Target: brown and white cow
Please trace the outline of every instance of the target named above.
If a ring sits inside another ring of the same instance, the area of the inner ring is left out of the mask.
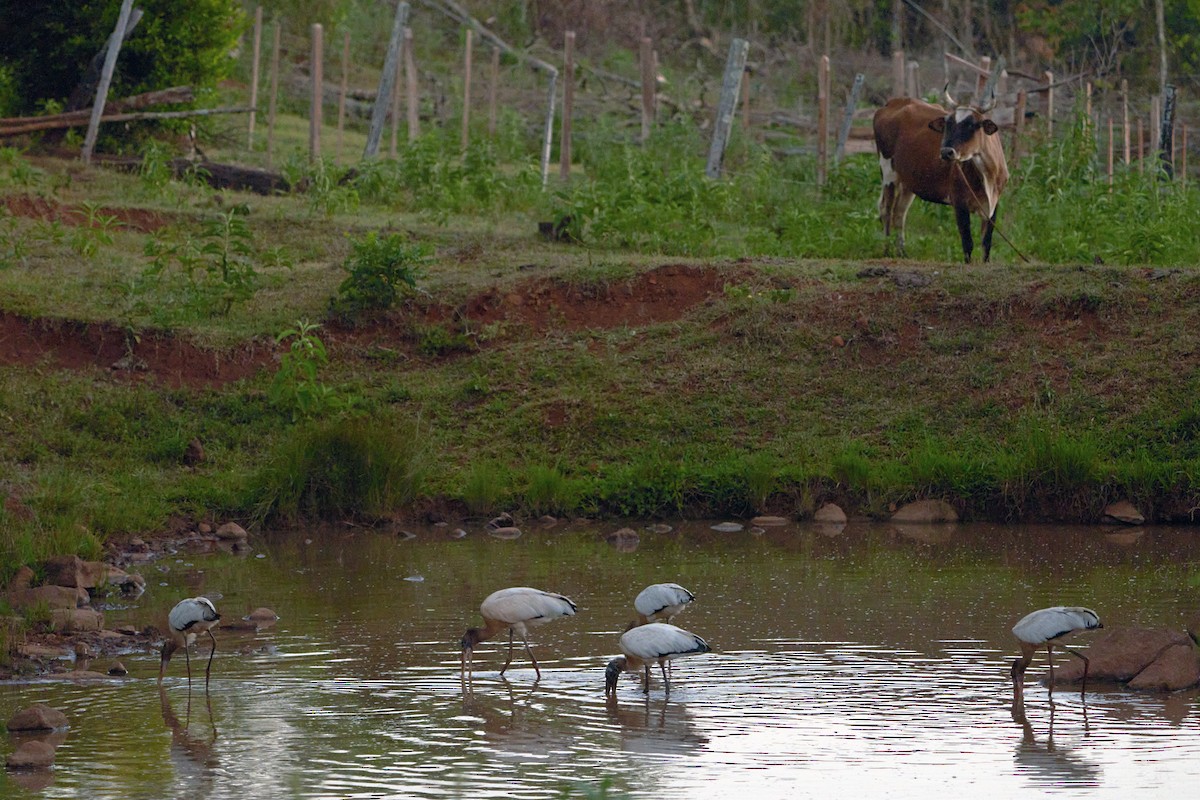
[[[970,225],[971,215],[979,213],[984,217],[981,234],[985,262],[989,260],[992,236],[999,198],[1008,180],[1009,175],[996,123],[986,116],[992,107],[959,106],[946,91],[945,97],[951,110],[910,98],[894,98],[874,114],[873,125],[882,174],[882,188],[879,203],[880,218],[889,244],[893,227],[897,233],[897,254],[903,257],[905,219],[914,197],[954,208],[965,260],[970,263],[973,247]]]

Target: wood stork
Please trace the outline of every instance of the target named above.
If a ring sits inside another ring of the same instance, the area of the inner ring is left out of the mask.
[[[541,671],[528,643],[528,633],[530,628],[547,623],[558,618],[574,615],[577,607],[570,599],[562,595],[527,587],[511,587],[494,592],[483,601],[480,608],[485,624],[483,628],[469,628],[461,639],[462,653],[461,671],[464,679],[468,679],[474,646],[480,642],[490,639],[507,629],[509,633],[509,645],[507,658],[504,666],[500,671],[501,677],[512,662],[514,633],[521,637],[539,680]]]
[[[626,631],[638,626],[647,624],[653,621],[669,622],[695,599],[692,593],[677,583],[660,583],[648,586],[637,595],[633,604],[638,617],[626,627]]]
[[[1034,611],[1024,617],[1011,630],[1020,643],[1022,656],[1014,660],[1011,672],[1015,693],[1021,693],[1024,672],[1030,663],[1037,648],[1045,644],[1049,663],[1049,688],[1052,693],[1054,686],[1054,677],[1052,649],[1054,643],[1065,641],[1080,632],[1098,629],[1104,627],[1095,611],[1086,608],[1057,606]],[[1080,653],[1063,645],[1063,649],[1083,660],[1084,668],[1081,689],[1081,698],[1085,692],[1089,660]]]
[[[710,652],[710,646],[700,637],[669,623],[656,622],[630,629],[623,633],[619,641],[619,647],[624,654],[611,660],[605,670],[605,696],[615,695],[620,674],[627,671],[634,672],[644,668],[644,693],[649,693],[650,675],[650,663],[657,662],[660,667],[666,692],[671,691],[665,665],[671,660],[686,655]]]
[[[206,669],[206,690],[208,686],[212,660],[216,647],[216,642],[211,629],[219,623],[220,616],[211,600],[205,597],[196,597],[180,601],[169,613],[168,620],[170,635],[167,641],[162,647],[160,669],[158,681],[162,682],[167,665],[175,651],[181,647],[184,649],[187,666],[189,685],[191,681],[189,647],[201,633],[208,633],[212,642],[212,648]]]

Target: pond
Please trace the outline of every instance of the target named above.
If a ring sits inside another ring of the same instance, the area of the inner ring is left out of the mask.
[[[171,555],[142,568],[148,591],[136,602],[106,610],[106,625],[164,626],[166,612],[180,597],[209,593],[228,621],[267,605],[282,617],[275,627],[255,633],[219,629],[210,691],[204,692],[205,643],[192,652],[192,689],[178,654],[159,692],[157,653],[127,653],[128,678],[101,683],[25,682],[0,685],[0,715],[37,701],[63,709],[72,721],[49,778],[0,775],[0,796],[119,798],[634,797],[638,798],[930,796],[1012,797],[1023,791],[1102,797],[1172,793],[1200,781],[1200,693],[1144,694],[1104,684],[1046,695],[1044,649],[1029,669],[1024,722],[1014,719],[1008,669],[1017,649],[1009,628],[1027,611],[1056,604],[1091,606],[1109,623],[1180,628],[1199,607],[1200,535],[1190,529],[962,526],[904,529],[874,523],[825,530],[795,524],[758,531],[716,532],[709,522],[686,522],[663,534],[642,529],[636,548],[611,546],[604,538],[620,525],[579,523],[498,540],[477,527],[458,539],[449,528],[414,529],[414,539],[363,530],[297,531],[256,540],[251,554]],[[642,586],[676,580],[698,596],[675,623],[706,638],[714,651],[675,662],[669,697],[657,679],[647,697],[632,676],[623,677],[614,701],[604,698],[604,670]],[[460,684],[458,641],[466,627],[480,625],[479,602],[496,588],[525,585],[562,592],[576,600],[579,614],[536,629],[531,640],[543,672],[539,682],[520,649],[508,674],[499,678],[506,643],[496,640],[477,647],[472,691]]]

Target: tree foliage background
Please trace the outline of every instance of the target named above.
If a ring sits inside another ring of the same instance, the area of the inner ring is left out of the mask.
[[[96,53],[104,47],[118,19],[122,0],[0,0],[0,115],[25,113],[64,102],[79,82]],[[190,85],[199,90],[215,87],[236,66],[232,56],[246,23],[241,0],[138,0],[136,6],[145,12],[141,22],[122,47],[110,94],[117,97],[178,85]]]

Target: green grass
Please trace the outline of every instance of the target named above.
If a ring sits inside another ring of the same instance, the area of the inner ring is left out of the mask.
[[[1195,191],[1123,174],[1110,193],[1078,135],[1027,155],[1002,206],[1006,232],[1038,261],[1024,265],[998,242],[993,265],[961,266],[949,211],[920,203],[910,216],[910,262],[885,264],[930,279],[913,289],[859,272],[883,251],[874,209],[878,178],[871,158],[848,158],[820,191],[803,156],[778,161],[752,143],[739,142],[728,163],[733,177],[715,184],[702,176],[703,142],[687,130],[666,127],[643,149],[610,131],[609,146],[582,148],[583,173],[543,194],[513,144],[500,141],[462,161],[454,135],[434,132],[353,176],[328,162],[292,165],[320,183],[310,195],[263,198],[165,180],[153,170],[128,176],[0,151],[0,192],[81,208],[97,220],[114,209],[154,210],[169,223],[158,235],[110,225],[83,229],[0,213],[0,301],[7,312],[107,324],[132,343],[162,327],[232,358],[250,341],[263,346],[302,320],[320,321],[330,357],[312,380],[294,363],[292,403],[280,402],[275,361],[249,379],[214,390],[168,390],[153,381],[128,383],[101,369],[61,370],[51,362],[0,368],[0,489],[29,512],[5,515],[0,551],[6,569],[56,551],[94,553],[112,536],[162,529],[172,517],[384,517],[405,512],[639,515],[808,513],[827,498],[874,516],[914,497],[943,496],[974,517],[1096,519],[1105,500],[1127,495],[1161,519],[1185,520],[1196,505],[1200,457],[1200,305],[1200,243],[1187,234],[1200,209]],[[603,307],[642,302],[636,293],[672,288],[666,275],[638,284],[650,269],[682,262],[715,274],[717,293],[674,320],[585,328],[565,324],[564,308],[541,307],[544,330],[529,328],[507,300],[532,282]],[[356,243],[375,237],[428,252],[415,287],[393,298],[389,273],[372,274],[371,293],[387,300],[351,339],[326,317]],[[173,259],[157,275],[145,245],[157,238],[195,247],[200,256]],[[544,242],[535,223],[567,215],[582,245]],[[221,291],[230,253],[240,259],[238,294]],[[184,447],[198,436],[209,457],[200,465],[183,464]],[[483,323],[467,311],[473,302],[511,315]],[[235,252],[216,233],[244,221]],[[207,294],[190,291],[189,265],[203,272]]]

